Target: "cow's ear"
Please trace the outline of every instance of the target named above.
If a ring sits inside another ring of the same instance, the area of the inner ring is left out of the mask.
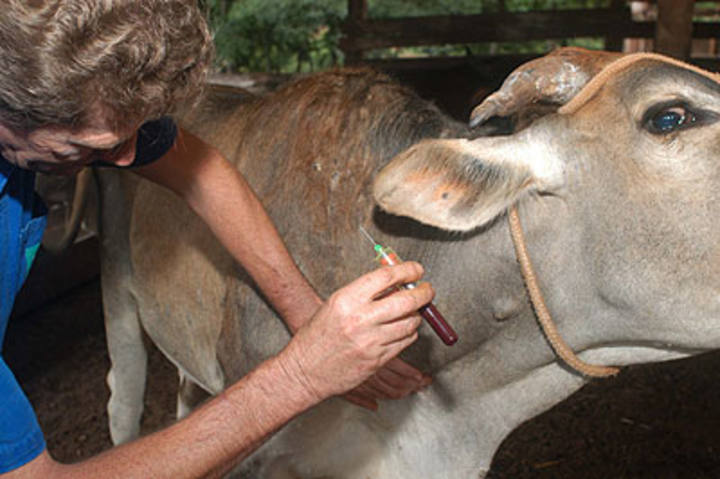
[[[520,196],[539,187],[529,163],[508,158],[497,157],[490,152],[499,150],[492,148],[477,148],[476,142],[460,139],[446,140],[424,140],[397,156],[379,173],[374,182],[373,191],[376,202],[389,213],[410,217],[421,222],[447,230],[468,231],[487,223],[503,212],[518,200]],[[483,152],[491,154],[484,157]]]

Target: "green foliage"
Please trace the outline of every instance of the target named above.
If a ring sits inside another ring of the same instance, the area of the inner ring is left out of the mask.
[[[233,3],[224,17],[214,16],[211,4],[210,17],[214,29],[219,69],[229,71],[301,72],[327,68],[341,62],[342,54],[339,49],[340,25],[346,14],[343,0],[245,0]]]

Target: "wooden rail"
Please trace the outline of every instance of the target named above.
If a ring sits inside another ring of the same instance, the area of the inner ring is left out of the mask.
[[[508,12],[473,15],[457,15],[388,19],[367,19],[366,0],[348,0],[348,17],[343,26],[344,35],[340,45],[346,56],[347,63],[355,63],[363,59],[365,52],[374,49],[430,45],[465,44],[492,42],[517,42],[585,37],[605,37],[607,49],[620,49],[623,38],[655,38],[657,26],[655,22],[646,21],[640,22],[633,20],[629,8],[622,2],[616,2],[615,7],[595,9],[540,11],[512,13]],[[720,23],[694,22],[691,27],[692,38],[706,39],[720,37]]]
[[[587,10],[543,11],[516,13],[503,13],[457,16],[434,16],[411,18],[367,20],[349,20],[344,26],[345,37],[341,42],[341,48],[346,51],[353,51],[392,47],[492,42],[518,42],[556,38],[585,37],[605,37],[610,32],[629,37],[653,36],[654,24],[633,22],[628,11],[605,9]]]

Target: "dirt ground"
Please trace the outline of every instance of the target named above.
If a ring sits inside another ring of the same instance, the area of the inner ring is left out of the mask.
[[[544,414],[524,424],[508,437],[496,455],[490,477],[494,479],[515,478],[591,479],[596,478],[718,478],[720,474],[720,389],[718,378],[720,354],[713,353],[686,360],[625,369],[617,378],[596,381]],[[108,396],[105,377],[109,365],[105,348],[98,280],[94,280],[77,288],[45,307],[12,320],[6,337],[5,356],[37,410],[51,453],[60,460],[72,463],[110,447],[105,406]],[[157,351],[150,355],[150,379],[143,430],[149,432],[173,421],[175,371]]]

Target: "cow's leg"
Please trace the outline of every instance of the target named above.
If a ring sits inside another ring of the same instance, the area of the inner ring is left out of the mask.
[[[102,294],[107,343],[111,366],[107,379],[110,390],[110,398],[108,404],[109,426],[111,438],[114,444],[124,443],[137,437],[139,433],[146,379],[147,355],[137,305],[131,289],[132,274],[130,261],[129,224],[131,212],[130,192],[134,185],[121,172],[109,169],[96,172],[95,177],[99,184],[99,221]]]
[[[202,402],[209,397],[209,394],[199,386],[187,375],[183,371],[179,369],[179,383],[177,401],[177,419],[181,419],[185,417],[197,406]]]
[[[147,357],[141,326],[134,308],[127,308],[133,303],[122,305],[112,304],[117,297],[110,299],[103,292],[107,343],[111,365],[107,380],[110,391],[110,397],[107,405],[110,434],[113,444],[117,445],[133,440],[139,436],[146,381]]]

